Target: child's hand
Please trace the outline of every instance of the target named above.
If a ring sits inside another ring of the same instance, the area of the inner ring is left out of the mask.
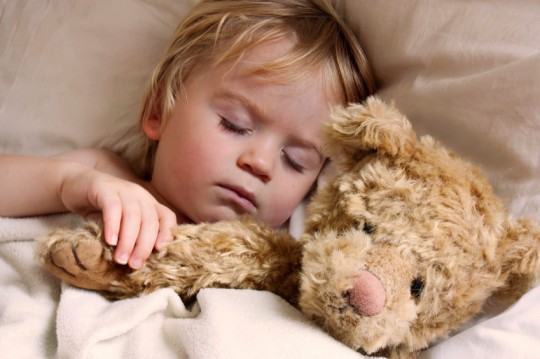
[[[74,212],[86,215],[96,212],[101,212],[103,216],[105,241],[110,245],[115,246],[114,258],[117,263],[127,264],[134,269],[140,269],[153,250],[159,250],[167,243],[173,240],[172,227],[176,225],[176,216],[174,212],[160,203],[141,185],[103,173],[87,167],[70,171],[64,178],[59,195],[62,202],[67,209]]]

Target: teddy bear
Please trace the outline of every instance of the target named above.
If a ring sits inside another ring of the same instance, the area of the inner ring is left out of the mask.
[[[112,299],[128,298],[150,292],[163,287],[171,287],[186,301],[193,299],[200,289],[209,287],[246,288],[270,291],[286,299],[339,341],[364,354],[382,355],[392,358],[415,358],[421,350],[450,334],[481,311],[488,298],[495,297],[513,302],[534,285],[539,276],[540,226],[532,221],[512,218],[479,169],[450,151],[430,136],[417,137],[407,118],[391,104],[386,104],[374,96],[361,103],[337,109],[325,128],[325,152],[341,170],[337,177],[318,188],[309,204],[303,234],[297,240],[285,231],[270,228],[246,216],[232,221],[178,225],[174,230],[175,240],[158,253],[153,253],[141,270],[133,271],[112,261],[112,250],[103,242],[100,224],[89,221],[79,228],[57,230],[41,241],[39,254],[49,272],[76,286],[101,291]]]

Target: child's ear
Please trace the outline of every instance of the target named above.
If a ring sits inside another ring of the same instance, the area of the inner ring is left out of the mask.
[[[161,133],[161,122],[159,117],[153,114],[144,119],[142,123],[142,127],[143,131],[148,139],[156,141],[160,139]]]
[[[156,103],[156,101],[152,101],[152,103],[147,103],[145,106],[147,107],[144,112],[145,112],[145,117],[142,122],[141,127],[146,136],[149,140],[158,141],[161,136],[162,124],[161,117],[161,111]]]

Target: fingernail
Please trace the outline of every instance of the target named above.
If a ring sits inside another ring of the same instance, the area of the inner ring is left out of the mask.
[[[123,265],[127,264],[129,256],[126,254],[121,254],[119,255],[118,255],[116,260],[117,262],[118,263]]]
[[[112,246],[116,246],[118,242],[118,236],[116,235],[111,235],[110,239],[110,243],[108,243]]]
[[[140,269],[142,266],[142,260],[138,259],[134,259],[130,261],[130,267],[134,269]]]

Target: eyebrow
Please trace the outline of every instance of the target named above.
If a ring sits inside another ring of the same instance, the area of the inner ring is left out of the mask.
[[[268,121],[268,118],[260,106],[256,103],[252,101],[248,98],[238,93],[227,90],[224,90],[217,93],[217,97],[229,100],[235,102],[239,103],[248,110],[249,113],[254,117]]]
[[[247,109],[247,110],[252,117],[262,120],[266,122],[272,122],[261,107],[250,99],[238,93],[229,91],[228,90],[224,90],[217,93],[217,97],[236,102],[240,104]],[[321,161],[325,161],[325,157],[322,152],[321,148],[312,142],[308,140],[300,138],[295,138],[295,141],[301,145],[312,149],[316,152]]]

